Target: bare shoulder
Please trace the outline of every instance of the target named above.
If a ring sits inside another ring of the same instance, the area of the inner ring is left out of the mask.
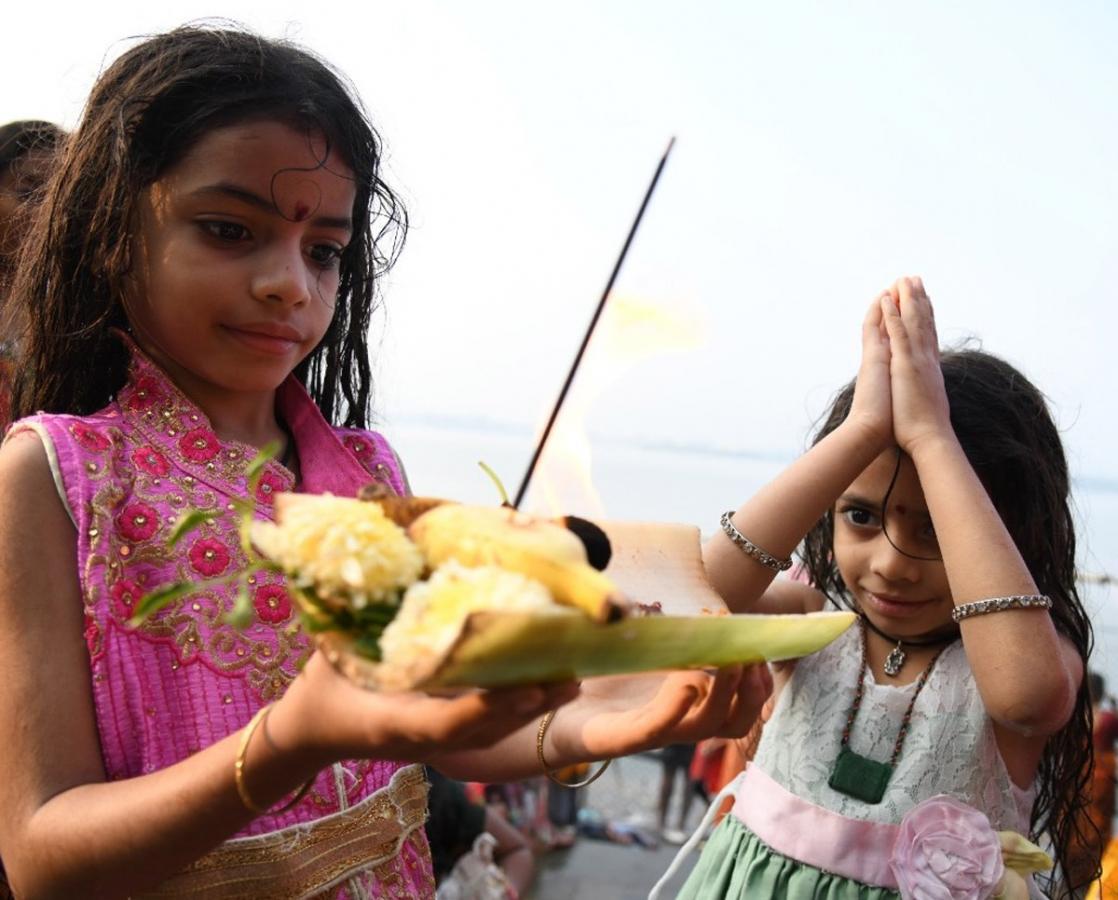
[[[759,601],[755,612],[762,614],[798,614],[816,612],[823,610],[826,597],[815,588],[802,582],[783,578],[774,580]]]
[[[0,448],[0,533],[6,534],[14,530],[24,534],[36,534],[36,551],[40,550],[39,537],[48,538],[55,534],[67,534],[72,537],[73,527],[56,487],[47,450],[38,434],[28,429],[13,432]],[[44,535],[43,528],[52,529]]]

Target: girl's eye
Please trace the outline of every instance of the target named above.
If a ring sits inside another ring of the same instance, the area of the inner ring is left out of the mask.
[[[316,244],[311,247],[308,254],[313,261],[322,268],[331,268],[336,266],[344,249],[334,244]]]
[[[851,525],[860,528],[875,528],[879,526],[878,518],[875,514],[861,507],[848,507],[840,513],[845,520]]]
[[[238,223],[220,220],[201,221],[200,226],[211,236],[225,242],[238,242],[244,240],[248,237],[248,231],[246,227]]]

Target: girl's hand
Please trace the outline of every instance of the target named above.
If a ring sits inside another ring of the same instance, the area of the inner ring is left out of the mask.
[[[847,420],[851,424],[862,428],[872,441],[884,449],[893,442],[892,403],[890,381],[890,346],[884,323],[883,302],[890,294],[887,290],[870,305],[862,325],[862,359],[857,378],[851,410]]]
[[[336,671],[320,653],[315,653],[268,718],[268,736],[279,750],[301,754],[323,766],[345,758],[373,758],[425,763],[440,754],[489,746],[579,695],[577,683],[566,683],[471,692],[452,697],[438,697],[419,692],[372,692],[359,687]]]
[[[621,756],[674,743],[698,741],[710,737],[741,737],[750,730],[772,688],[772,678],[766,665],[728,667],[712,674],[693,671],[595,678],[583,682],[580,699],[557,714],[550,736],[566,758],[601,759]]]
[[[911,457],[919,445],[928,440],[954,434],[940,364],[939,346],[932,307],[920,278],[901,278],[895,283],[890,299],[882,299],[880,304],[892,352],[890,368],[893,406],[893,427],[896,443]]]

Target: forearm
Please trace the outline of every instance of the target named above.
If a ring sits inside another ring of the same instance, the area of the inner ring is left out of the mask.
[[[1062,726],[1071,712],[1082,671],[1068,662],[1064,644],[1046,610],[1024,609],[967,617],[960,624],[962,638],[975,679],[989,714],[1008,728],[1027,733],[1050,733]],[[913,458],[936,531],[955,605],[995,597],[1037,594],[1037,586],[1013,539],[953,434],[923,444],[913,449]]]
[[[177,764],[152,774],[120,781],[78,785],[56,794],[37,808],[15,831],[8,827],[4,849],[4,866],[17,897],[123,897],[158,885],[238,831],[256,816],[243,805],[233,781],[234,763],[242,732],[237,733]],[[244,769],[244,783],[252,800],[262,807],[270,806],[314,774],[317,764],[293,754],[276,754],[268,745],[259,727],[249,746]]]
[[[848,421],[826,436],[744,504],[734,513],[733,521],[739,531],[757,545],[776,557],[783,558],[790,556],[804,536],[829,509],[848,486],[884,448],[878,438]],[[745,554],[720,529],[704,546],[704,562],[711,582],[733,612],[766,611],[757,603],[776,573]]]
[[[432,758],[431,765],[447,776],[457,780],[502,783],[538,777],[543,774],[536,747],[539,724],[538,719],[486,748],[440,754]],[[545,740],[545,757],[551,767],[556,768],[584,760],[560,754],[553,742],[552,728],[549,727]],[[561,709],[556,716],[564,715]]]

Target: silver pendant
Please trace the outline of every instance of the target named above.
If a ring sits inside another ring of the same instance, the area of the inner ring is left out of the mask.
[[[902,643],[898,642],[897,646],[891,650],[886,659],[883,666],[883,670],[886,675],[893,677],[897,676],[900,672],[906,660],[906,655],[902,647]]]

